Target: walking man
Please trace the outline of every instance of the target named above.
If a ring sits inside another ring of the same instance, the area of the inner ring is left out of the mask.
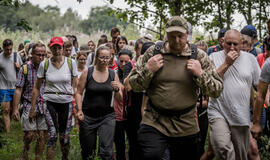
[[[249,144],[250,132],[249,128],[250,124],[250,96],[252,87],[257,85],[259,79],[260,71],[258,63],[253,55],[243,51],[240,51],[242,43],[241,38],[241,33],[236,30],[230,30],[226,32],[224,39],[224,50],[212,53],[210,58],[214,63],[220,76],[224,79],[224,88],[219,98],[210,98],[208,106],[208,115],[210,127],[210,139],[216,158],[220,160],[247,160]]]
[[[131,72],[129,81],[131,86],[134,91],[139,92],[146,91],[149,98],[138,134],[138,140],[141,150],[141,159],[146,160],[160,160],[166,148],[169,148],[171,160],[185,159],[194,160],[199,160],[198,147],[198,137],[199,127],[198,127],[196,103],[198,96],[197,92],[200,87],[208,96],[218,97],[223,88],[223,84],[222,80],[217,73],[211,61],[205,52],[199,49],[192,47],[188,43],[187,39],[188,35],[188,27],[187,22],[183,17],[175,16],[168,21],[166,27],[166,32],[168,41],[161,45],[156,44],[148,49],[141,59],[140,57],[135,66],[136,69]]]
[[[11,116],[12,103],[15,89],[16,78],[16,74],[20,67],[22,63],[22,61],[19,55],[15,52],[13,52],[13,44],[12,40],[6,38],[3,42],[3,51],[0,55],[0,101],[4,114],[4,119],[5,127],[7,134],[10,130]]]
[[[35,122],[31,123],[29,121],[29,114],[31,106],[33,86],[37,78],[37,73],[39,65],[44,59],[46,55],[46,49],[45,45],[40,43],[36,43],[33,47],[32,52],[32,56],[31,61],[28,61],[28,63],[23,65],[20,69],[18,76],[14,98],[14,109],[13,114],[14,118],[19,119],[19,114],[18,107],[21,101],[23,106],[23,111],[21,119],[22,125],[22,129],[24,133],[24,137],[23,140],[24,142],[22,158],[28,160],[28,152],[30,148],[30,144],[36,134],[37,139],[35,152],[36,156],[36,160],[40,160],[42,158],[42,154],[44,149],[47,126],[45,121],[43,105],[43,101],[44,83],[39,96],[38,97],[36,105],[37,115]]]

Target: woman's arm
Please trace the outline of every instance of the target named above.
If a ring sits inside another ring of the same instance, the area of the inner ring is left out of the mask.
[[[123,91],[124,87],[121,83],[117,74],[115,74],[115,81],[112,81],[112,87],[114,88],[115,94],[116,95],[114,95],[116,99],[120,101],[121,100],[123,99]]]
[[[79,81],[76,91],[75,98],[78,109],[78,111],[77,115],[78,119],[82,121],[84,120],[84,116],[82,110],[82,98],[83,92],[85,88],[88,72],[88,69],[84,69],[79,79]]]

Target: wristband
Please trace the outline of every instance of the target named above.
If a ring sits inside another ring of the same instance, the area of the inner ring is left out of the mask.
[[[116,92],[119,92],[119,88],[113,90]]]

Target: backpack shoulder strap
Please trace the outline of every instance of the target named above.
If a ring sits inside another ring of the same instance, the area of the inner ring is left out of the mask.
[[[189,59],[195,59],[196,60],[197,59],[198,49],[197,51],[197,46],[193,44],[191,44],[191,57],[190,55]]]
[[[14,63],[18,62],[17,61],[17,52],[13,52]]]
[[[157,42],[155,45],[154,52],[153,56],[154,56],[161,53],[161,49],[164,47],[165,41],[159,41],[161,42]]]
[[[46,79],[46,73],[48,69],[49,65],[49,59],[47,58],[45,59],[44,68],[44,79]]]
[[[94,71],[94,66],[90,66],[88,69],[87,80],[87,84],[89,82],[91,77],[92,77],[93,69]]]
[[[73,71],[72,63],[72,59],[73,58],[69,57],[67,59],[68,66],[72,76],[73,78],[73,74],[72,69]]]
[[[27,64],[24,64],[22,68],[23,70],[24,77],[26,77],[28,73],[27,66]]]
[[[109,68],[109,76],[111,81],[114,81],[115,79],[115,74],[117,73],[113,72],[115,71]]]

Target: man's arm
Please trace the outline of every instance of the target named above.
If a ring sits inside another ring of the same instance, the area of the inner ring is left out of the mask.
[[[13,102],[13,117],[15,120],[19,120],[19,106],[22,92],[23,88],[21,88],[17,87],[15,91]]]
[[[131,71],[131,72],[129,75],[129,83],[133,91],[137,92],[141,92],[147,89],[152,78],[154,74],[154,73],[149,70],[149,65],[147,68],[147,63],[150,58],[154,58],[153,55],[154,50],[154,46],[151,46],[142,57],[140,57],[135,65],[135,69]],[[154,57],[159,56],[161,55],[157,55]]]
[[[268,87],[268,83],[261,81],[259,81],[259,83],[257,87],[258,89],[256,97],[255,105],[254,110],[253,124],[251,128],[251,132],[254,138],[258,139],[260,132],[261,134],[262,129],[260,125],[260,118],[264,103],[264,99],[265,99]]]
[[[40,89],[42,84],[42,80],[41,78],[37,78],[36,82],[33,88],[32,96],[31,109],[30,108],[29,119],[31,123],[32,121],[32,119],[35,118],[36,115],[35,108],[37,98],[40,93]]]
[[[225,73],[228,69],[234,62],[239,56],[239,55],[240,54],[235,51],[229,51],[231,52],[227,53],[226,58],[224,62],[217,70],[218,73],[221,78],[223,78],[223,77]]]
[[[23,88],[25,84],[25,77],[23,71],[23,67],[21,67],[19,71],[17,79],[16,84],[15,83],[16,88],[13,101],[13,113],[12,115],[15,120],[19,120],[20,116],[18,108],[20,103],[21,97],[23,90]]]
[[[213,63],[206,54],[206,53],[201,50],[198,50],[198,54],[197,58],[199,61],[201,65],[202,70],[203,70],[201,75],[195,79],[196,84],[202,89],[203,93],[207,96],[216,98],[219,97],[219,96],[223,89],[223,81],[221,77],[218,74]]]

